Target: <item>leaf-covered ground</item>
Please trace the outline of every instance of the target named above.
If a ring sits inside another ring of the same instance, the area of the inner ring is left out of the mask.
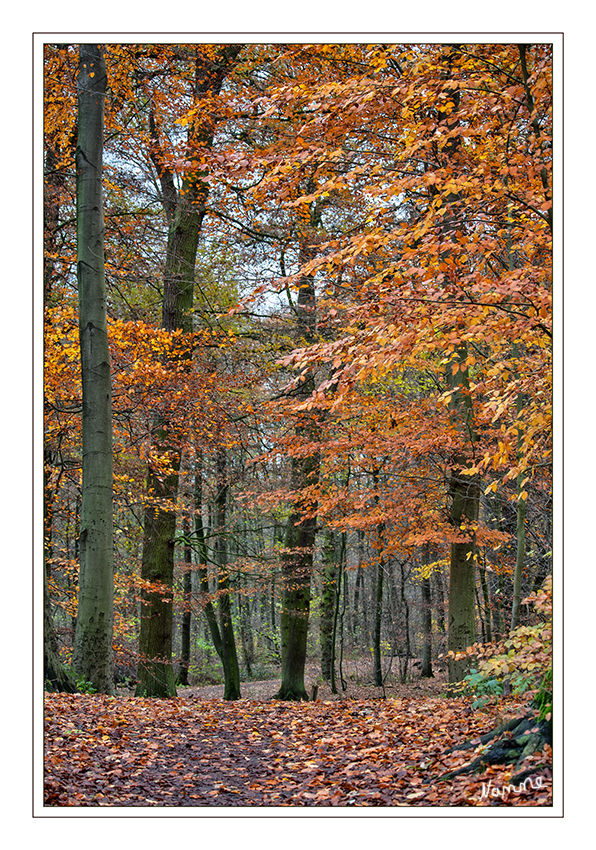
[[[531,779],[512,787],[509,780],[520,767],[494,766],[479,774],[443,781],[439,777],[474,760],[480,749],[445,753],[455,745],[491,730],[501,719],[494,708],[472,711],[467,700],[441,698],[326,701],[303,703],[243,700],[227,703],[220,699],[202,700],[183,699],[155,700],[129,697],[47,694],[45,729],[45,806],[141,806],[202,807],[225,806],[552,806],[551,748],[526,759],[522,767],[533,769]],[[510,701],[507,706],[510,715],[522,712],[520,706]]]

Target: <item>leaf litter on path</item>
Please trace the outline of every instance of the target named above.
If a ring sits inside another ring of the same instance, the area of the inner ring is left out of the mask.
[[[446,752],[462,741],[474,739],[499,725],[505,717],[494,706],[472,711],[468,700],[441,697],[322,701],[291,703],[273,700],[155,699],[85,695],[45,694],[45,806],[179,807],[242,806],[552,806],[551,751],[548,747],[525,761],[523,767],[536,770],[529,781],[514,787],[509,782],[520,767],[492,765],[481,773],[442,781],[438,778],[472,761],[481,749]],[[525,710],[522,703],[511,700],[504,702],[510,717]]]

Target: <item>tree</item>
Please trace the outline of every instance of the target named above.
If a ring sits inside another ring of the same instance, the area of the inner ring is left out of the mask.
[[[432,608],[431,585],[430,577],[423,577],[421,583],[422,612],[423,628],[423,638],[421,668],[421,677],[433,677],[434,675],[432,668]]]
[[[191,641],[192,585],[192,554],[190,521],[187,515],[183,520],[184,554],[183,593],[183,607],[181,629],[180,667],[178,675],[178,680],[181,685],[189,686],[189,670],[191,659]]]
[[[271,98],[288,112],[301,109],[306,115],[292,163],[287,162],[279,199],[289,199],[292,179],[306,163],[333,161],[337,165],[331,177],[319,171],[314,190],[291,203],[311,202],[349,187],[368,210],[364,223],[327,242],[297,274],[324,275],[329,282],[322,296],[344,317],[333,342],[321,341],[297,352],[285,362],[305,371],[332,362],[336,375],[311,395],[312,408],[323,405],[333,386],[335,411],[354,399],[354,389],[413,368],[431,379],[428,396],[433,402],[421,439],[400,413],[404,408],[398,395],[394,419],[400,423],[401,439],[416,447],[416,456],[443,465],[443,506],[427,512],[426,528],[411,529],[410,542],[439,541],[450,546],[450,649],[459,651],[475,639],[475,589],[478,546],[498,541],[480,521],[481,475],[488,477],[488,493],[519,479],[517,502],[526,500],[519,475],[538,480],[549,461],[550,393],[543,381],[548,384],[550,348],[550,251],[551,243],[550,52],[547,44],[519,48],[514,45],[378,45],[366,47],[350,78],[337,85],[314,81],[280,88]],[[465,673],[465,660],[452,660],[450,676],[455,681]],[[515,405],[521,394],[536,401],[533,410]],[[507,263],[507,243],[513,236],[516,264]],[[523,509],[520,505],[518,539],[523,549]],[[335,295],[338,278],[351,300]]]
[[[60,659],[52,616],[51,604],[46,571],[47,558],[44,558],[44,611],[43,634],[44,656],[44,687],[48,690],[67,692],[74,692],[76,687],[72,677]]]
[[[161,194],[169,226],[164,275],[162,326],[168,333],[180,330],[186,333],[192,332],[192,311],[195,267],[200,230],[206,211],[205,205],[209,190],[201,160],[201,149],[212,145],[216,121],[210,99],[219,92],[230,64],[240,51],[242,45],[228,45],[221,49],[197,48],[195,58],[194,105],[197,113],[191,120],[187,153],[191,165],[180,190],[176,188],[174,174],[161,147],[162,136],[154,112],[150,113],[151,154],[161,186]],[[139,667],[137,693],[149,696],[175,696],[175,677],[171,659],[172,650],[174,553],[177,516],[175,505],[183,444],[167,421],[155,422],[155,442],[147,476],[148,502],[144,519],[144,539],[141,578],[147,583],[142,595],[139,649],[141,658]]]
[[[223,664],[225,681],[224,700],[234,700],[240,698],[240,676],[232,618],[228,564],[228,551],[226,517],[228,494],[227,452],[224,446],[218,446],[216,458],[216,479],[215,518],[215,558],[217,566],[218,593],[219,599],[218,603],[220,619],[220,635],[221,645],[220,656]]]
[[[336,542],[333,530],[326,528],[323,534],[322,554],[321,597],[320,606],[321,610],[320,617],[321,671],[321,676],[326,680],[334,683],[335,677],[334,662],[335,620],[337,602],[339,569],[336,560]]]
[[[316,449],[291,455],[291,487],[293,502],[287,523],[282,568],[283,592],[281,617],[282,679],[277,698],[287,700],[308,700],[304,680],[305,672],[313,558],[317,531],[316,501],[309,494],[318,484],[320,469],[320,455]],[[291,392],[298,400],[295,430],[295,439],[298,447],[303,443],[316,443],[319,432],[319,415],[308,410],[299,410],[315,389],[315,376],[312,371],[301,375],[297,387]],[[298,283],[298,295],[295,307],[297,339],[308,343],[314,339],[316,327],[316,298],[315,283],[312,276],[304,275]],[[303,266],[310,251],[310,242],[320,224],[324,203],[314,203],[302,211],[304,218],[299,232],[300,250],[299,263]]]
[[[216,572],[216,590],[214,595],[210,591],[208,569],[208,558],[205,529],[203,523],[203,450],[196,451],[194,462],[194,487],[193,498],[195,519],[193,536],[196,550],[203,608],[214,646],[222,664],[224,675],[224,700],[238,700],[241,695],[239,666],[233,625],[230,574],[228,567],[228,535],[227,516],[229,481],[227,465],[227,451],[224,445],[219,445],[216,450],[216,473],[213,517],[214,525],[211,534],[214,538],[213,550]],[[213,597],[217,600],[217,609],[214,604]]]
[[[104,262],[104,231],[102,185],[104,106],[106,87],[106,68],[101,46],[82,44],[80,48],[78,83],[78,142],[76,156],[77,180],[77,271],[79,298],[79,325],[82,384],[82,498],[80,528],[80,568],[77,619],[74,643],[73,665],[76,675],[92,683],[97,691],[110,694],[113,689],[112,635],[113,627],[113,550],[111,389]]]

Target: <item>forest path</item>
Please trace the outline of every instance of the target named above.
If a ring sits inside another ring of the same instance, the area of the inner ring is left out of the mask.
[[[369,682],[356,680],[349,678],[344,682],[346,689],[342,689],[341,682],[337,682],[337,694],[333,694],[329,682],[317,682],[318,670],[314,668],[305,676],[307,693],[312,696],[313,684],[317,683],[317,699],[321,701],[329,701],[353,699],[378,699],[384,696],[408,698],[436,696],[440,696],[444,693],[446,685],[446,675],[439,673],[430,679],[415,678],[411,681],[403,684],[394,681],[385,686],[385,695],[382,687],[378,687]],[[281,679],[245,681],[241,683],[241,699],[266,701],[274,698],[281,685]],[[223,684],[215,685],[182,687],[178,685],[177,696],[184,699],[223,699],[224,688]]]
[[[274,694],[278,691],[281,683],[281,679],[271,679],[269,680],[241,682],[241,699],[264,700],[272,699]],[[224,688],[223,683],[218,685],[198,686],[192,686],[188,687],[180,686],[177,687],[177,696],[184,699],[214,699],[223,698]]]
[[[503,788],[513,773],[507,766],[491,766],[475,776],[457,775],[448,781],[441,779],[448,771],[457,771],[477,754],[472,750],[460,754],[453,747],[490,731],[503,717],[504,704],[473,712],[468,700],[431,697],[321,701],[302,703],[251,700],[225,701],[221,698],[153,699],[96,695],[45,694],[45,805],[55,807],[199,807],[354,806],[552,805],[550,754],[535,753],[526,764],[536,781],[508,796],[483,799],[483,782]],[[525,708],[520,701],[507,699],[508,714],[519,715]]]

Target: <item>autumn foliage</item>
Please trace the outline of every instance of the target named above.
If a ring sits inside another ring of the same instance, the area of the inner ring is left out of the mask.
[[[345,685],[344,665],[373,664],[378,689],[412,676],[411,660],[429,656],[425,676],[442,676],[451,626],[449,581],[462,566],[468,572],[472,637],[451,654],[473,671],[460,696],[301,703],[150,700],[129,696],[46,694],[46,804],[53,806],[237,805],[406,806],[552,805],[549,744],[525,761],[541,784],[483,798],[482,788],[507,786],[518,768],[492,763],[475,775],[441,779],[473,759],[452,747],[482,735],[516,711],[550,721],[552,709],[552,441],[553,243],[552,44],[357,44],[108,44],[103,183],[108,324],[112,388],[114,532],[114,662],[119,681],[133,687],[142,664],[138,633],[156,598],[173,614],[174,652],[162,662],[197,684],[220,680],[216,622],[232,631],[245,678],[273,677],[285,658],[282,634],[292,589],[302,583],[309,658],[320,660],[323,631],[333,642],[333,688]],[[81,474],[81,370],[77,308],[74,159],[76,144],[76,46],[46,44],[45,48],[44,341],[44,530],[47,590],[60,659],[69,668],[78,595]],[[175,566],[168,582],[142,572],[149,517],[171,516],[173,530],[165,544]],[[176,267],[176,250],[194,258],[190,270]],[[456,509],[466,496],[474,509]]]

